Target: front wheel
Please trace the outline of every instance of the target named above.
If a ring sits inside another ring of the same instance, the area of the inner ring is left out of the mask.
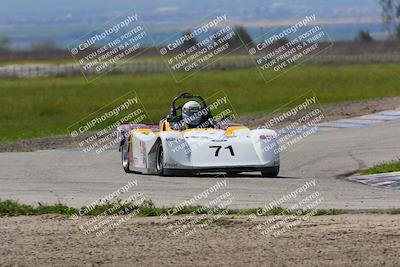
[[[157,173],[160,175],[164,175],[164,155],[162,143],[160,142],[158,145],[156,155],[156,165]]]
[[[261,172],[262,177],[277,177],[279,173],[280,166],[273,166],[275,167],[270,167],[262,169]]]
[[[128,173],[132,173],[131,169],[130,171],[129,160],[129,141],[125,140],[125,141],[121,148],[121,156],[122,166],[125,172]]]

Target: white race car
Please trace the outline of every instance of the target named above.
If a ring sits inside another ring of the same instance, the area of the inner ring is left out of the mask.
[[[184,92],[173,101],[170,115],[160,121],[160,125],[148,124],[124,124],[119,126],[117,130],[123,169],[127,172],[132,172],[163,175],[188,175],[213,172],[224,172],[231,176],[244,172],[260,171],[263,177],[274,177],[278,175],[280,165],[278,144],[276,138],[276,132],[269,129],[252,129],[236,124],[216,123],[213,119],[211,112],[202,97],[192,95]],[[184,106],[177,106],[177,102],[183,99],[194,99],[199,100],[201,109],[196,112],[201,118],[201,122],[194,128],[186,127],[182,129],[185,120],[182,115]]]

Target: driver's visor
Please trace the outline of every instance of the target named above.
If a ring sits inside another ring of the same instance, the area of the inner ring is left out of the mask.
[[[194,114],[200,111],[201,109],[197,107],[193,107],[189,108],[189,114],[193,115]]]

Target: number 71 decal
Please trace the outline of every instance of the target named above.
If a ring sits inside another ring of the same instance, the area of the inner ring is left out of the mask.
[[[221,146],[211,146],[208,148],[214,148],[216,149],[215,153],[215,157],[218,157],[219,155],[220,149],[223,147]],[[235,156],[233,149],[231,145],[228,146],[223,149],[229,149],[231,156]]]

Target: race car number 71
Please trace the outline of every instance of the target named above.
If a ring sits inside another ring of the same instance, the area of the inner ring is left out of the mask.
[[[220,148],[221,150],[222,146],[210,146],[210,148],[216,148],[215,155],[215,157],[218,157],[219,156]],[[234,156],[235,156],[233,149],[234,148],[230,145],[224,148],[225,149],[229,149],[231,155]]]

